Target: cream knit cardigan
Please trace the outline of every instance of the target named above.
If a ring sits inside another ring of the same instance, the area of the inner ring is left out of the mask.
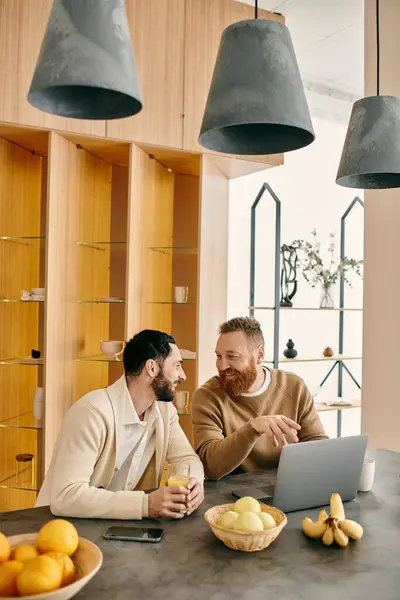
[[[48,472],[36,502],[36,506],[50,505],[51,510],[54,515],[71,517],[117,519],[123,520],[140,519],[148,516],[148,495],[143,490],[157,488],[160,484],[165,461],[176,464],[185,463],[190,465],[192,476],[202,483],[204,479],[203,466],[190,444],[179,424],[177,413],[172,403],[159,402],[158,406],[162,417],[155,420],[156,450],[135,491],[121,491],[113,492],[106,490],[114,474],[119,436],[123,426],[123,396],[129,393],[124,375],[113,384],[107,388],[89,392],[72,406],[65,416]]]

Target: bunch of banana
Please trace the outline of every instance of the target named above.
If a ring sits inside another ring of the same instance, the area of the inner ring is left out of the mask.
[[[331,495],[330,504],[330,517],[325,510],[321,510],[317,521],[313,522],[310,518],[304,518],[302,522],[302,528],[304,533],[309,537],[313,539],[321,539],[326,546],[330,546],[335,542],[341,547],[347,547],[350,538],[354,540],[359,540],[363,535],[363,529],[361,525],[354,521],[346,519],[342,500],[338,492]]]

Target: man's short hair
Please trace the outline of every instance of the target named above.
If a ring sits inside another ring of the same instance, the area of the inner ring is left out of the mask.
[[[244,333],[248,339],[249,345],[254,346],[265,346],[265,342],[260,323],[254,317],[236,317],[224,322],[219,328],[219,333],[222,334],[230,333],[240,331]]]
[[[156,330],[149,330],[148,329],[140,332],[128,341],[124,349],[123,358],[124,371],[126,376],[132,378],[139,376],[148,360],[155,360],[161,365],[171,352],[171,348],[170,344],[176,344],[175,339],[171,336],[163,332]]]

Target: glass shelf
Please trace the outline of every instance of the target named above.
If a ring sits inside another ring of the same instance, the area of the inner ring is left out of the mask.
[[[312,311],[331,312],[352,311],[356,311],[360,312],[363,311],[363,308],[345,308],[347,307],[342,308],[338,307],[339,308],[330,308],[308,307],[280,307],[281,311],[289,312],[294,311]],[[275,309],[274,307],[260,306],[250,306],[249,309],[252,310],[261,310],[274,311]]]
[[[84,357],[79,357],[76,359],[77,361],[98,362],[108,363],[113,362],[122,364],[122,359],[113,358],[109,358],[105,355],[101,354],[97,355],[93,355]]]
[[[361,403],[360,399],[351,401],[353,402],[349,404],[327,404],[320,402],[314,400],[314,404],[317,412],[340,411],[350,409],[359,408],[361,407]]]
[[[111,250],[109,251],[126,249],[127,241],[104,241],[106,242],[98,241],[79,241],[75,243],[79,246],[98,250],[100,251],[104,251],[108,248]]]
[[[44,298],[43,300],[23,300],[19,298],[0,298],[0,303],[22,303],[29,304],[38,303],[42,303],[44,302]]]
[[[17,365],[38,366],[43,366],[44,362],[44,358],[34,359],[30,357],[15,357],[17,358],[4,359],[0,360],[0,365]]]
[[[31,430],[42,430],[42,423],[36,420],[32,413],[25,413],[19,415],[7,418],[0,421],[0,428],[26,429]]]
[[[153,246],[148,249],[155,251],[167,254],[171,254],[173,253],[177,254],[196,255],[198,254],[198,246]]]
[[[39,493],[39,489],[34,488],[32,485],[28,485],[28,483],[25,487],[23,484],[17,484],[15,481],[15,476],[8,479],[7,479],[0,483],[0,489],[10,489],[22,491],[27,491]],[[10,483],[4,483],[8,481],[10,481]]]
[[[17,241],[32,240],[43,240],[47,239],[45,237],[37,236],[18,236],[20,237],[14,236],[0,236],[0,241],[14,241],[19,242]]]
[[[150,301],[151,302],[147,302],[147,304],[154,305],[177,305],[181,306],[188,305],[194,305],[197,303],[195,302],[186,302],[182,303],[170,301],[166,302]]]
[[[117,298],[114,299],[110,298],[110,299],[84,300],[77,300],[76,303],[81,304],[124,304],[126,300]]]

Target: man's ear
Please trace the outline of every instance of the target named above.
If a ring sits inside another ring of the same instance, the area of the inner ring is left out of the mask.
[[[157,374],[158,365],[157,365],[156,361],[150,359],[146,361],[145,365],[145,369],[148,375],[152,378],[154,378]]]
[[[265,350],[263,346],[260,346],[257,348],[256,359],[257,364],[261,364],[264,361],[265,357]]]

